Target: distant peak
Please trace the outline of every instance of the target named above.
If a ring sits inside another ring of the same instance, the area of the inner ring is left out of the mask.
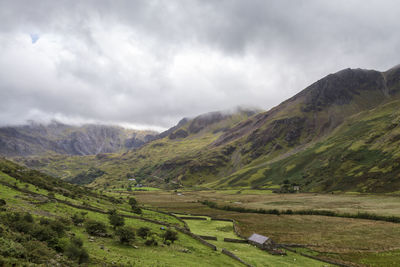
[[[396,65],[395,66],[391,68],[384,72],[390,72],[400,70],[400,64]]]

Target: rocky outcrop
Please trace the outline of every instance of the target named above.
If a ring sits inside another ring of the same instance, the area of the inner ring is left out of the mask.
[[[181,129],[177,130],[176,132],[172,133],[169,135],[169,139],[173,140],[174,139],[186,138],[188,135],[188,134],[185,130]]]
[[[348,104],[353,100],[355,96],[359,95],[364,91],[370,91],[381,90],[383,93],[385,86],[385,82],[384,78],[380,72],[372,70],[352,69],[346,69],[334,74],[331,74],[308,87],[301,93],[297,96],[305,96],[304,106],[301,109],[306,112],[313,111],[320,111],[331,105],[343,105]]]
[[[156,136],[156,139],[161,139],[168,136],[178,129],[185,125],[189,120],[188,118],[184,118],[178,122],[178,124],[163,132]]]

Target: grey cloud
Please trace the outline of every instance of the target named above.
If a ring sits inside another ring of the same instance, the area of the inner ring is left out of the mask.
[[[344,1],[296,1],[232,0],[120,1],[90,0],[82,1],[54,0],[31,1],[5,0],[0,2],[0,45],[3,55],[0,59],[0,96],[4,103],[0,107],[0,124],[21,123],[28,119],[59,117],[80,121],[88,120],[169,127],[183,117],[192,116],[212,110],[221,110],[240,105],[253,106],[267,109],[299,91],[309,84],[329,73],[348,67],[359,67],[385,70],[400,62],[397,52],[400,42],[398,17],[400,12],[400,4],[396,1]],[[38,34],[41,38],[32,44],[31,34]]]

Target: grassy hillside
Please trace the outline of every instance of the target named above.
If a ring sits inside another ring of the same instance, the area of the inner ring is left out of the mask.
[[[243,169],[219,181],[210,186],[223,187],[247,186],[256,187],[267,187],[271,184],[278,184],[283,185],[283,179],[287,180],[287,184],[298,184],[304,191],[346,191],[369,192],[395,192],[400,189],[400,152],[399,148],[400,134],[400,113],[398,109],[400,101],[396,100],[369,110],[359,113],[350,117],[332,134],[327,138],[283,159],[270,162],[264,158],[259,159]]]
[[[217,251],[212,250],[191,237],[178,231],[174,227],[183,227],[183,223],[175,217],[165,214],[143,209],[141,214],[133,213],[126,198],[120,198],[104,195],[98,192],[71,185],[38,172],[27,169],[2,159],[0,163],[0,194],[1,198],[0,223],[0,265],[4,266],[17,265],[27,265],[32,266],[46,264],[66,266],[76,266],[80,264],[87,266],[97,266],[102,263],[108,266],[188,266],[195,262],[200,266],[239,266],[239,263]],[[123,220],[125,226],[112,227],[109,210],[116,209],[118,221]],[[164,237],[167,231],[177,234],[177,241],[164,241],[169,237]],[[141,237],[139,229],[146,226],[146,236]]]

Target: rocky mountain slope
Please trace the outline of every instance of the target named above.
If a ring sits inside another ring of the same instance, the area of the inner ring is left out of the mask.
[[[94,125],[73,126],[55,122],[46,125],[33,122],[27,125],[19,126],[0,127],[0,154],[8,157],[53,154],[82,155],[90,155],[94,154],[119,152],[127,149],[138,148],[148,141],[152,140],[157,133],[148,131],[141,131],[125,129],[117,126]]]
[[[253,115],[242,111],[232,116],[216,113],[203,115],[191,120],[184,119],[177,125],[159,136],[159,139],[149,143],[137,150],[121,154],[115,154],[100,158],[94,157],[59,159],[47,159],[46,163],[41,162],[41,169],[63,177],[77,175],[78,171],[96,167],[105,173],[91,182],[91,186],[106,186],[126,183],[127,177],[134,177],[149,184],[169,187],[190,186],[220,188],[235,187],[280,187],[283,181],[299,185],[303,191],[336,191],[389,192],[400,190],[398,164],[400,152],[397,139],[400,80],[400,67],[398,66],[385,72],[357,69],[346,69],[327,76],[311,85],[296,95],[271,110]]]
[[[124,183],[130,178],[135,177],[137,181],[143,180],[147,182],[152,182],[164,185],[165,181],[173,186],[181,184],[180,179],[171,178],[162,176],[162,178],[158,176],[165,171],[171,172],[171,176],[180,175],[181,168],[187,168],[186,164],[191,162],[190,168],[197,168],[194,159],[202,153],[202,151],[207,151],[209,146],[224,132],[230,129],[240,122],[259,112],[260,110],[238,109],[231,112],[213,112],[201,115],[194,118],[187,118],[183,119],[175,126],[159,135],[151,142],[136,150],[132,150],[121,154],[116,153],[112,154],[102,154],[82,157],[78,156],[71,157],[64,155],[45,157],[34,157],[18,158],[17,160],[32,168],[37,168],[56,176],[80,183],[78,180],[87,180],[92,186],[96,186],[121,182]],[[202,164],[199,157],[197,162]]]

